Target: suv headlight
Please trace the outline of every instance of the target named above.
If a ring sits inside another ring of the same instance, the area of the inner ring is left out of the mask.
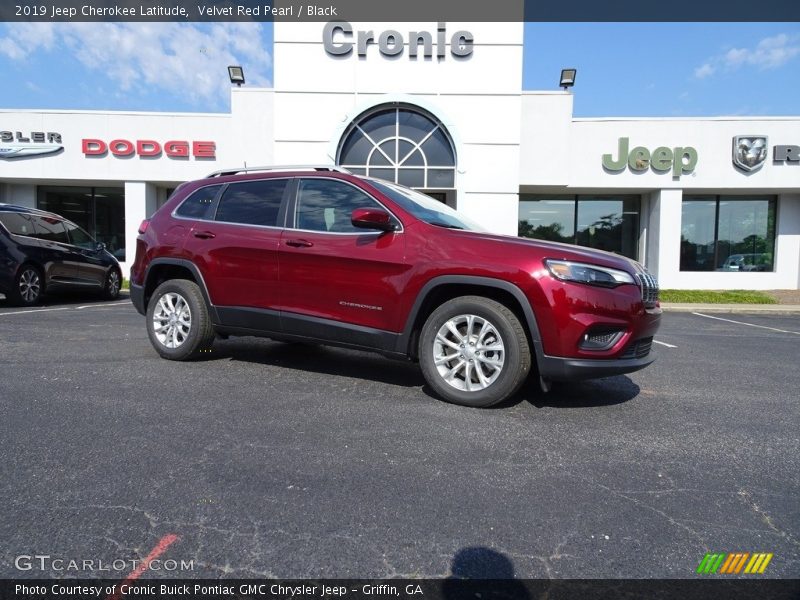
[[[569,281],[611,288],[624,284],[636,284],[632,275],[624,271],[607,267],[570,261],[546,259],[544,263],[553,277],[563,281]]]

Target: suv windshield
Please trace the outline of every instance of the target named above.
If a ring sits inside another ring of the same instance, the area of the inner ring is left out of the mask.
[[[370,178],[369,180],[372,185],[402,208],[417,218],[433,225],[446,228],[467,230],[485,233],[485,229],[448,206],[420,192],[394,184]]]

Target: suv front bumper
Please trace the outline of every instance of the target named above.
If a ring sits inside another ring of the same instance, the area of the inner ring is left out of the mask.
[[[618,359],[595,359],[569,358],[546,356],[539,358],[539,374],[546,379],[557,381],[571,381],[606,377],[629,373],[645,368],[655,360],[655,356],[650,354],[642,358]]]

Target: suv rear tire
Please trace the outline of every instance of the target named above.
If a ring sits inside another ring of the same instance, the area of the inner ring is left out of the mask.
[[[44,283],[41,271],[36,267],[30,264],[26,264],[21,267],[15,278],[13,287],[8,295],[8,299],[12,305],[21,306],[31,306],[36,305],[39,301],[43,292]]]
[[[515,393],[526,379],[531,367],[531,354],[525,330],[516,315],[503,304],[482,296],[465,296],[452,299],[433,311],[422,328],[418,351],[420,365],[426,381],[436,393],[449,402],[474,407],[488,407],[503,401]]]
[[[199,286],[191,280],[173,279],[164,282],[157,287],[148,304],[146,319],[148,335],[152,344],[161,357],[168,359],[180,361],[193,359],[210,350],[215,335],[207,306]]]

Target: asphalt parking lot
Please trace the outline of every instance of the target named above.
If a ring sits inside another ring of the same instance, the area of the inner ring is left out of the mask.
[[[157,358],[147,339],[143,320],[126,300],[114,304],[73,298],[30,309],[10,308],[0,299],[0,540],[0,577],[64,576],[53,568],[20,570],[18,556],[40,554],[62,559],[106,561],[140,559],[159,547],[164,557],[191,563],[193,568],[158,573],[176,577],[343,577],[446,576],[456,571],[473,575],[572,578],[690,578],[706,552],[773,552],[769,577],[800,577],[800,368],[800,317],[781,316],[720,315],[666,314],[655,348],[659,360],[644,372],[585,383],[560,385],[545,396],[531,383],[511,403],[484,411],[448,405],[430,396],[416,365],[358,352],[245,338],[218,341],[206,360],[178,364]],[[506,557],[502,573],[491,556]]]

